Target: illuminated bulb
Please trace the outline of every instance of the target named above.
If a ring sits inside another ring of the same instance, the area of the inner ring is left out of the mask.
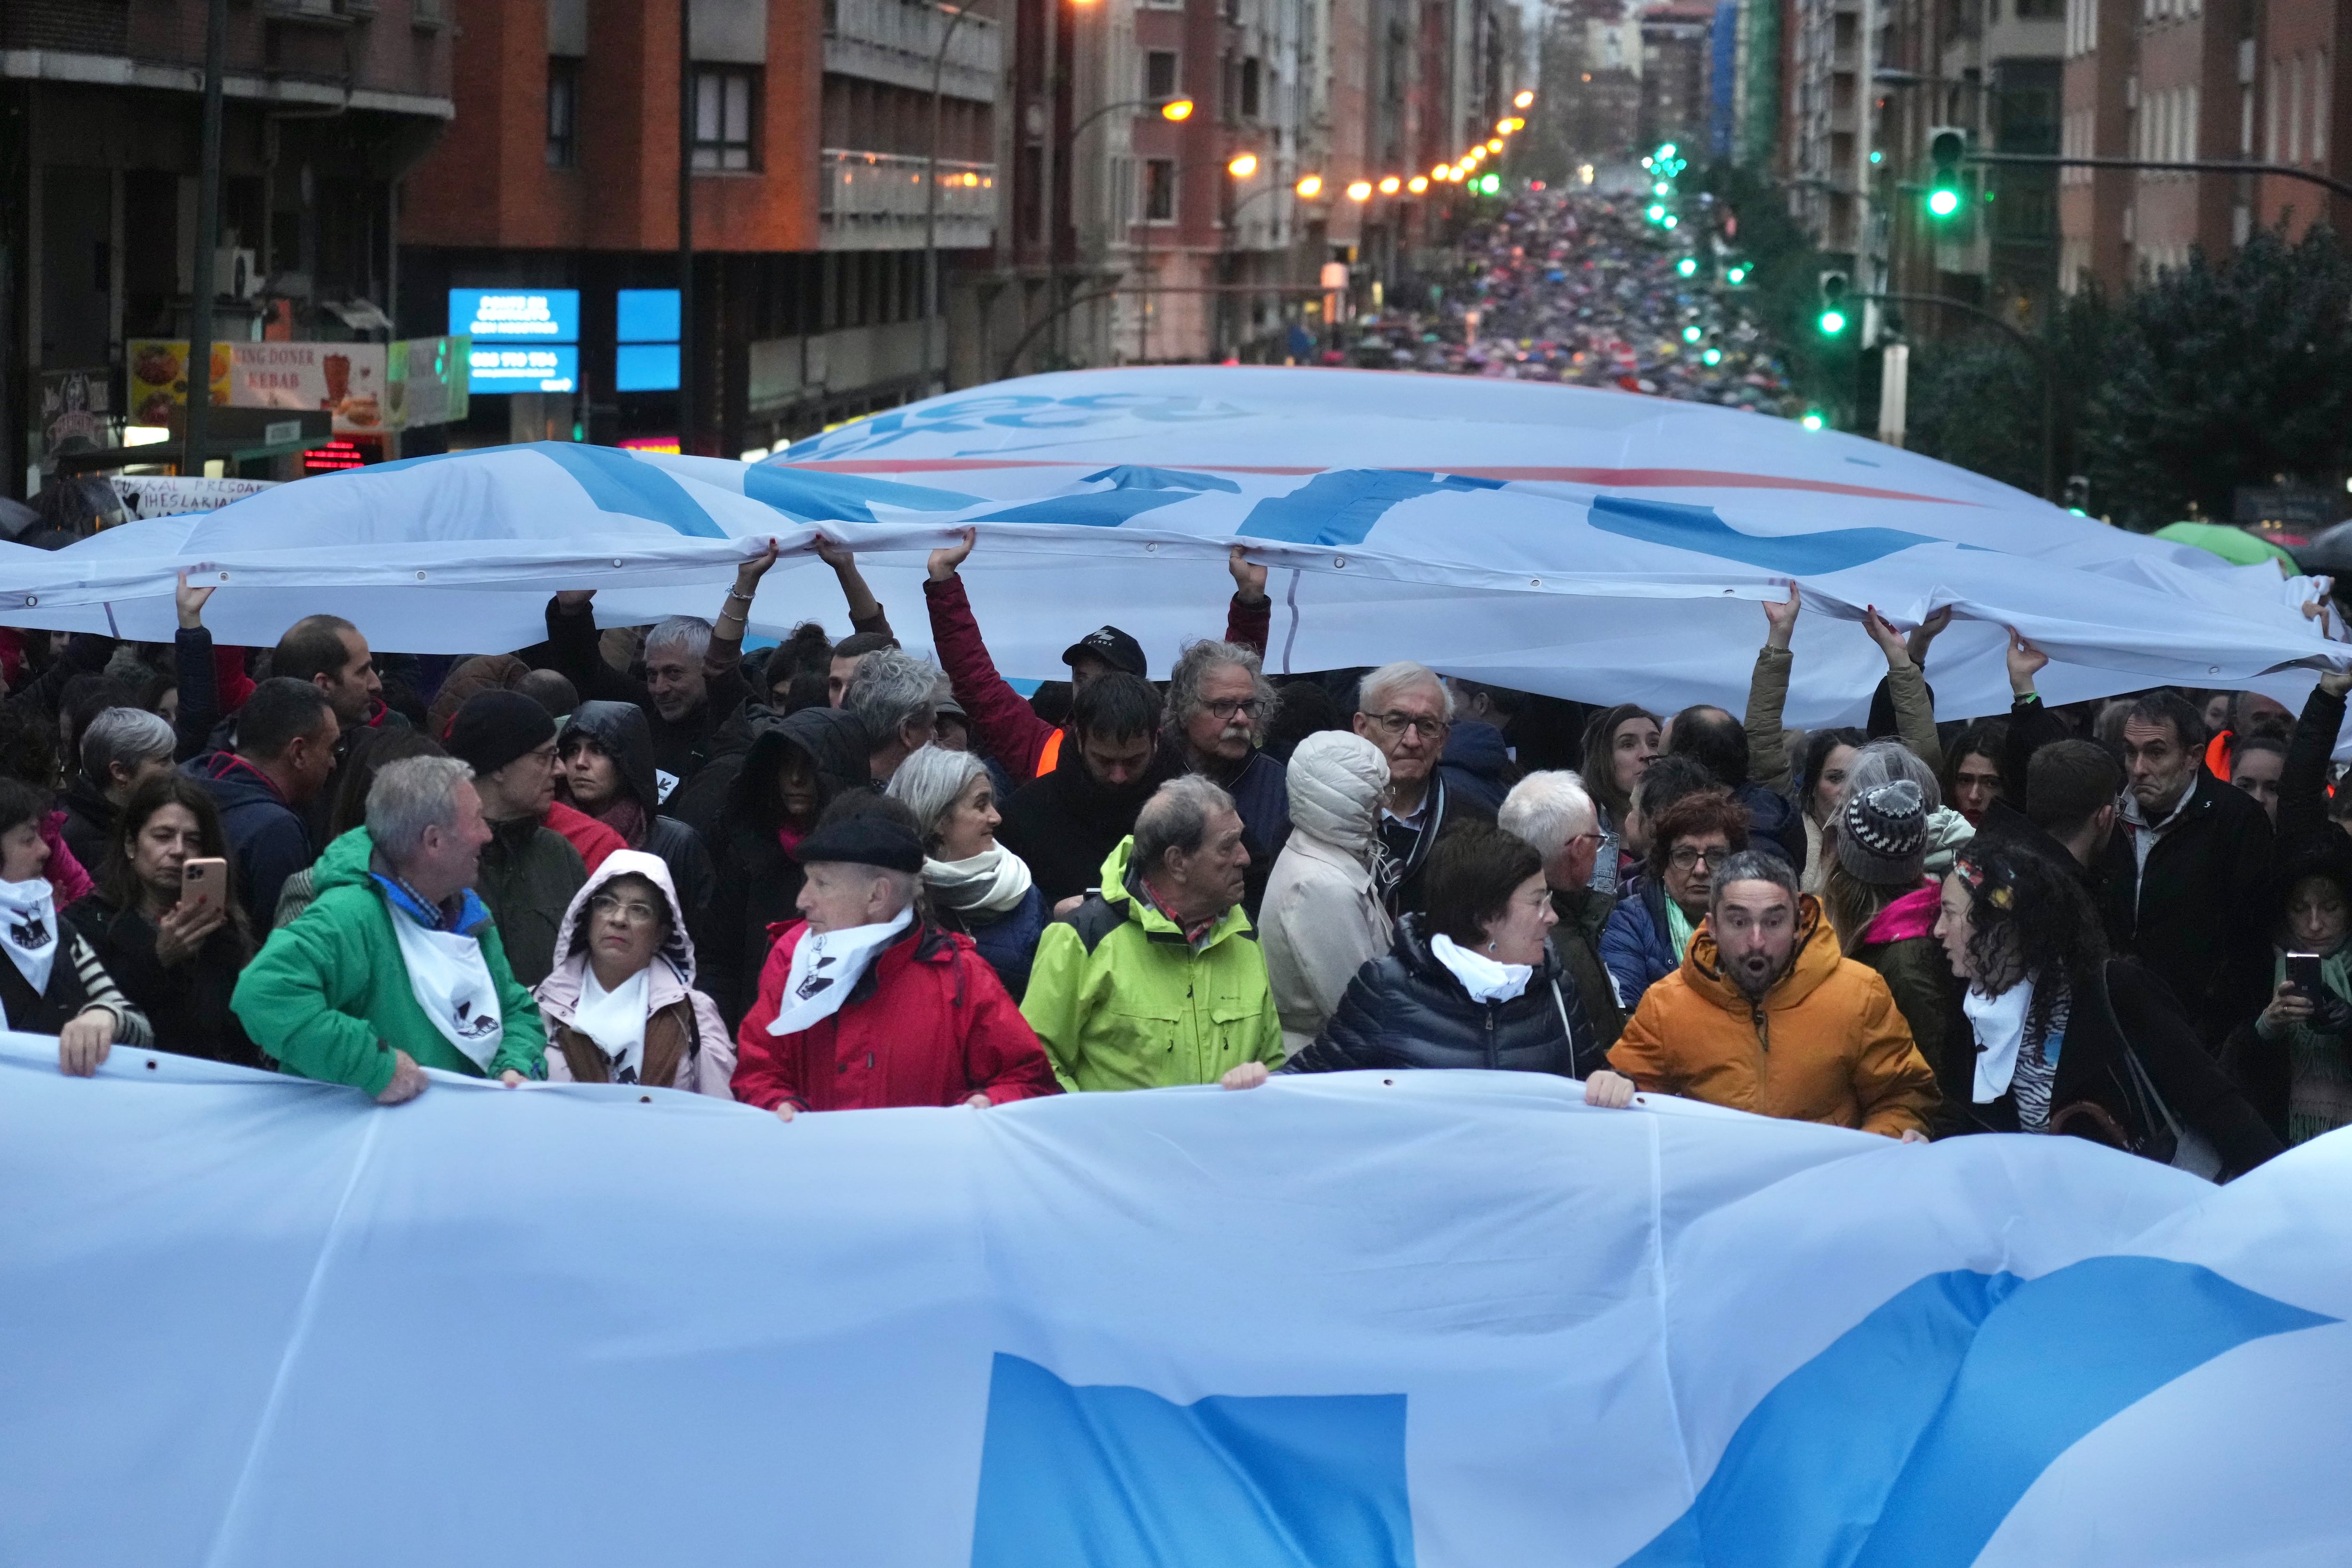
[[[1391,195],[1397,194],[1402,187],[1402,183],[1399,176],[1391,174],[1384,177],[1379,183],[1378,189],[1381,195]]]
[[[1185,98],[1179,98],[1163,104],[1160,111],[1164,120],[1173,122],[1181,122],[1188,119],[1195,110],[1194,100]]]
[[[1308,174],[1301,177],[1297,183],[1296,190],[1298,196],[1303,199],[1312,200],[1318,198],[1323,192],[1323,179],[1318,174]]]
[[[1514,98],[1514,107],[1523,110],[1531,107],[1537,96],[1533,90],[1521,90]]]
[[[1349,199],[1360,203],[1368,200],[1374,190],[1370,182],[1360,179],[1349,184],[1346,192]]]
[[[1426,176],[1415,175],[1407,184],[1406,188],[1410,193],[1417,195],[1424,193],[1428,188],[1430,182]]]
[[[1255,174],[1258,167],[1258,159],[1255,153],[1245,152],[1237,154],[1229,161],[1227,167],[1229,174],[1236,179],[1247,179]]]

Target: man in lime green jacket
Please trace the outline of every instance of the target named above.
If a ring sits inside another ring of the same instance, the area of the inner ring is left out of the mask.
[[[275,931],[240,976],[231,1005],[252,1039],[286,1069],[308,1078],[354,1085],[387,1105],[411,1099],[425,1087],[424,1067],[501,1079],[509,1085],[543,1074],[545,1033],[535,1002],[512,975],[495,925],[471,887],[488,833],[467,764],[444,757],[417,757],[389,763],[376,777],[367,802],[367,825],[337,837],[315,866],[314,899],[297,920]]]
[[[1100,890],[1044,930],[1022,1010],[1044,1045],[1064,1086],[1074,1090],[1119,1089],[1223,1081],[1234,1088],[1255,1083],[1284,1059],[1282,1034],[1256,933],[1240,905],[1248,859],[1240,816],[1230,795],[1203,778],[1190,775],[1163,784],[1139,814],[1135,834],[1114,849],[1102,867]]]

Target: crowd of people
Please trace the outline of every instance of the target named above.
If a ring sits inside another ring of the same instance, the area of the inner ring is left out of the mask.
[[[2008,712],[1939,724],[1929,683],[1942,616],[1909,630],[1867,616],[1886,667],[1864,727],[1798,732],[1781,723],[1801,595],[1765,605],[1745,710],[1578,706],[1447,678],[1414,662],[1270,680],[1265,573],[1236,548],[1223,632],[1173,649],[1165,683],[1118,626],[1071,627],[1066,677],[1025,697],[997,671],[960,574],[975,538],[931,554],[922,608],[938,663],[906,647],[847,552],[827,545],[852,629],[837,642],[814,625],[747,656],[745,616],[775,549],[744,564],[716,617],[600,630],[589,593],[556,595],[541,645],[461,659],[377,656],[357,626],[310,616],[268,649],[216,647],[203,622],[211,590],[182,585],[174,644],[0,633],[0,917],[8,931],[0,995],[11,1028],[56,1036],[65,1072],[93,1074],[117,1046],[169,1050],[352,1086],[389,1105],[424,1091],[429,1069],[492,1079],[643,1085],[732,1099],[779,1116],[1210,1084],[1247,1091],[1276,1073],[1475,1068],[1580,1079],[1592,1107],[1661,1094],[1917,1141],[1990,1131],[2077,1136],[2223,1180],[2352,1119],[2352,845],[2334,802],[2331,759],[2352,676],[2324,676],[2299,717],[2254,693],[2160,690],[2053,708],[2034,689],[2044,656],[2011,634]]]
[[[1693,205],[1689,221],[1670,232],[1647,218],[1649,195],[1557,187],[1520,192],[1494,220],[1471,228],[1423,280],[1404,288],[1358,325],[1350,353],[1334,350],[1329,357],[1363,366],[1601,386],[1790,416],[1799,411],[1785,366],[1743,302],[1747,297],[1728,273],[1742,267],[1737,246],[1718,247],[1713,206]]]

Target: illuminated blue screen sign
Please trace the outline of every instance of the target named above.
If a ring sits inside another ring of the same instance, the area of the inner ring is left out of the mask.
[[[578,390],[579,350],[574,344],[501,344],[477,341],[469,353],[469,369],[473,391],[488,394],[522,392],[571,393]]]
[[[449,294],[449,334],[471,336],[477,345],[498,342],[576,343],[579,340],[579,290],[565,289],[452,289]]]
[[[678,390],[680,373],[680,300],[678,289],[624,289],[616,292],[615,391],[624,392],[660,392]]]

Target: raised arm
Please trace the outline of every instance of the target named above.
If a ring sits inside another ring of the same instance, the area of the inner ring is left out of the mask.
[[[2070,737],[2064,726],[2042,703],[2033,681],[2049,661],[2048,656],[2022,638],[2012,626],[2007,629],[2006,663],[2013,697],[2007,744],[2001,764],[2004,798],[2024,808],[2030,757],[2043,745]]]
[[[1940,740],[1936,728],[1932,701],[1921,668],[1911,650],[1915,638],[1923,649],[1951,618],[1948,607],[1938,611],[1906,638],[1873,608],[1866,608],[1864,626],[1885,654],[1888,668],[1886,682],[1895,718],[1897,735],[1906,748],[1939,773],[1944,763]]]
[[[2277,822],[2277,842],[2283,846],[2299,844],[2305,836],[2326,826],[2328,765],[2345,719],[2347,692],[2352,692],[2352,672],[2324,672],[2308,699],[2294,731],[2283,773]]]
[[[185,570],[180,571],[174,596],[178,625],[174,646],[177,690],[174,757],[181,762],[203,752],[221,715],[213,637],[202,620],[202,611],[215,589],[190,586]]]
[[[760,583],[779,557],[779,543],[772,538],[768,541],[763,553],[739,565],[736,580],[713,623],[713,630],[703,659],[706,681],[722,680],[740,671],[742,644],[746,632],[748,615]]]
[[[846,603],[853,632],[862,634],[876,633],[896,638],[884,609],[865,581],[856,565],[855,552],[847,547],[820,537],[814,547],[819,557],[834,570]]]
[[[652,712],[650,695],[643,684],[607,665],[601,653],[593,611],[593,589],[559,591],[546,609],[547,649],[553,668],[571,679],[581,699],[628,702]]]
[[[1036,777],[1041,752],[1056,730],[1043,721],[995,668],[978,627],[958,570],[973,548],[977,531],[966,529],[961,543],[933,551],[929,558],[925,593],[936,654],[949,677],[956,698],[968,712],[982,749],[1005,767],[1016,787]]]
[[[1753,668],[1744,722],[1748,747],[1750,780],[1764,787],[1785,795],[1791,784],[1782,715],[1792,667],[1790,643],[1801,604],[1801,587],[1792,581],[1785,603],[1761,602],[1768,619],[1768,637]]]
[[[1249,561],[1244,547],[1236,544],[1229,551],[1228,566],[1237,587],[1229,604],[1224,640],[1256,650],[1262,659],[1266,657],[1270,635],[1271,602],[1266,592],[1267,568]]]

